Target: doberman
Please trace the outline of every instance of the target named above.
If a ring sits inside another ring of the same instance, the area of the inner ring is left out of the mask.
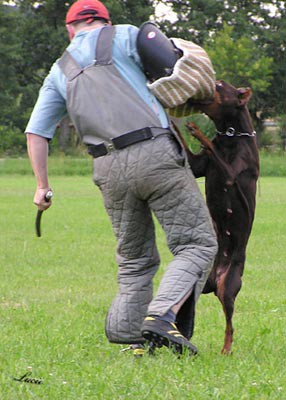
[[[187,148],[189,162],[195,177],[205,177],[205,183],[206,201],[212,217],[218,240],[219,248],[212,270],[202,293],[214,292],[222,304],[226,320],[225,338],[222,353],[230,354],[233,338],[233,328],[232,321],[235,299],[241,287],[246,254],[246,249],[254,218],[256,199],[256,185],[259,174],[259,158],[254,129],[247,105],[252,93],[249,88],[236,88],[222,80],[216,82],[215,100],[205,104],[194,104],[194,108],[208,115],[213,121],[217,130],[215,138],[211,141],[204,136],[195,124],[188,123],[187,127],[193,136],[197,138],[203,146],[203,150],[198,154],[194,154]]]

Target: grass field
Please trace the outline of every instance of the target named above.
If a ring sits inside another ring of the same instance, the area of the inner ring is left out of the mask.
[[[285,361],[286,357],[285,335],[286,317],[286,178],[263,177],[260,181],[255,222],[248,249],[248,254],[242,289],[237,299],[234,319],[235,337],[232,356],[220,355],[224,333],[224,317],[219,303],[212,294],[201,296],[197,307],[195,332],[192,342],[199,347],[199,356],[193,360],[185,355],[179,359],[165,348],[156,355],[135,359],[130,352],[120,352],[121,346],[108,344],[104,332],[105,315],[116,292],[115,241],[98,192],[88,176],[52,176],[51,182],[55,195],[52,208],[42,216],[42,238],[37,238],[34,229],[36,210],[32,203],[35,182],[32,176],[0,175],[0,218],[1,222],[0,251],[1,268],[0,273],[0,400],[32,399],[67,400],[93,399],[114,400],[124,399],[149,400],[221,399],[225,400],[272,399],[286,399]],[[162,265],[155,281],[156,286],[170,258],[161,229],[157,228]],[[30,378],[43,379],[42,385],[14,381],[13,376],[18,378],[29,371],[33,372]]]

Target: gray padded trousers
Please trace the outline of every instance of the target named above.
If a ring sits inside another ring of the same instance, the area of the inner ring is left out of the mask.
[[[207,207],[184,155],[175,138],[168,135],[163,135],[154,139],[138,143],[94,160],[94,181],[102,192],[105,206],[111,220],[118,244],[117,250],[118,276],[119,290],[111,306],[106,319],[106,335],[110,342],[132,344],[144,341],[139,330],[146,315],[163,315],[183,298],[193,288],[196,301],[199,296],[210,272],[217,249],[217,242]],[[153,300],[153,289],[152,280],[158,268],[160,260],[155,241],[155,233],[152,213],[156,216],[166,235],[168,246],[174,257],[163,276],[156,295]]]

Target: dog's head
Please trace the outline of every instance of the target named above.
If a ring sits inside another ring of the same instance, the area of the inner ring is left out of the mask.
[[[250,88],[237,88],[226,82],[222,80],[218,80],[216,83],[216,88],[214,100],[210,102],[199,105],[199,108],[212,119],[215,121],[219,120],[232,119],[236,118],[241,108],[245,107],[249,101],[252,93]]]

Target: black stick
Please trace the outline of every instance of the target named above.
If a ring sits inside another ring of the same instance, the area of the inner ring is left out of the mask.
[[[41,237],[41,218],[44,210],[38,210],[37,212],[35,225],[36,229],[36,231],[37,237]],[[50,190],[46,193],[45,197],[45,201],[48,202],[50,201],[53,196],[53,192]]]

